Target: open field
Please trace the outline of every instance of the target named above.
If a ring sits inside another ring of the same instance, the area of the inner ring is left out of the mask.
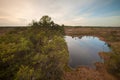
[[[102,36],[114,34],[117,36],[115,37],[120,37],[120,33],[118,32],[120,32],[120,28],[116,28],[112,27],[108,28],[110,27],[105,27],[101,28],[103,27],[99,28],[93,28],[95,27],[87,28],[88,27],[84,28],[76,28],[72,27],[74,28],[65,28],[65,31],[66,35],[75,35],[73,36],[78,35],[95,35]]]

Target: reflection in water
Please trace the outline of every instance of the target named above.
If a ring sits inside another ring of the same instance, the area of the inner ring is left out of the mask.
[[[103,62],[103,59],[101,59],[98,53],[103,51],[105,52],[109,52],[110,50],[107,44],[103,41],[99,40],[99,38],[91,36],[76,37],[66,36],[65,35],[65,39],[67,43],[69,52],[69,58],[70,56],[69,62],[69,66],[73,68],[83,65],[84,66],[88,66],[94,68],[95,68],[94,63],[97,62]]]

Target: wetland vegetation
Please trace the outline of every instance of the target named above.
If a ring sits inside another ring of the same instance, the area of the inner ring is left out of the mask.
[[[43,16],[40,20],[39,22],[34,21],[31,23],[31,27],[23,28],[1,28],[0,43],[0,80],[61,80],[62,78],[63,73],[65,69],[66,63],[67,65],[68,54],[67,47],[64,38],[64,31],[63,27],[58,25],[53,22],[49,16]],[[7,32],[4,32],[5,31]]]
[[[30,25],[29,27],[25,27],[23,28],[19,27],[15,28],[0,28],[0,80],[97,80],[119,80],[120,76],[120,28],[104,28],[100,27],[96,28],[92,27],[71,27],[61,26],[57,24],[54,23],[49,16],[44,16],[39,20],[41,21],[33,21]],[[71,58],[71,54],[77,54],[75,58],[76,59],[74,63],[80,62],[80,64],[75,65],[71,65],[75,68],[75,70],[68,66],[72,64],[68,61],[73,58]],[[97,67],[94,69],[90,67],[92,62],[92,66],[93,66]],[[91,57],[90,59],[88,55],[92,56]],[[104,46],[104,50],[103,48],[102,46]],[[82,61],[83,64],[81,64]]]

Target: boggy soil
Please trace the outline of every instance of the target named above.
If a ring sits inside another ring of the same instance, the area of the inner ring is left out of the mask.
[[[120,80],[113,75],[108,72],[105,64],[103,63],[97,62],[95,63],[96,69],[91,68],[83,66],[77,68],[77,69],[69,71],[66,71],[64,74],[64,79],[67,80]],[[65,28],[65,31],[66,35],[75,37],[76,36],[82,36],[86,35],[91,36],[96,36],[100,38],[102,40],[106,41],[109,45],[114,46],[114,44],[116,44],[115,47],[116,46],[120,46],[118,45],[117,44],[120,44],[120,28]],[[107,55],[102,52],[100,52],[99,55],[105,60],[109,60],[110,58],[111,57]]]
[[[77,68],[77,69],[70,72],[66,72],[64,75],[64,79],[67,80],[118,80],[116,78],[107,72],[104,66],[104,64],[100,63],[96,63],[96,69],[89,68],[84,66]]]

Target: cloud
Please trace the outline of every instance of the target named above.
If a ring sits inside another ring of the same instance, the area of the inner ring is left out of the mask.
[[[22,18],[9,18],[5,17],[7,18],[0,18],[0,26],[24,26],[26,23],[26,19]]]
[[[120,10],[113,11],[107,12],[106,7],[108,7],[112,4],[114,0],[9,0],[11,1],[5,0],[0,0],[0,25],[26,25],[30,23],[33,19],[38,20],[39,20],[41,16],[46,15],[47,15],[51,16],[53,20],[57,23],[61,24],[78,25],[111,25],[120,25],[118,24],[119,20],[118,19],[120,15],[118,14],[120,11]],[[96,21],[96,24],[93,22]],[[108,20],[108,21],[106,20],[107,18]],[[111,20],[111,22],[107,22],[110,21]],[[110,17],[110,20],[109,19]]]
[[[73,25],[74,27],[74,25],[79,26],[77,25],[86,26],[107,26],[120,27],[120,16],[112,16],[108,17],[101,17],[91,18],[87,17],[89,18],[79,17],[65,22],[65,24],[69,25]]]

